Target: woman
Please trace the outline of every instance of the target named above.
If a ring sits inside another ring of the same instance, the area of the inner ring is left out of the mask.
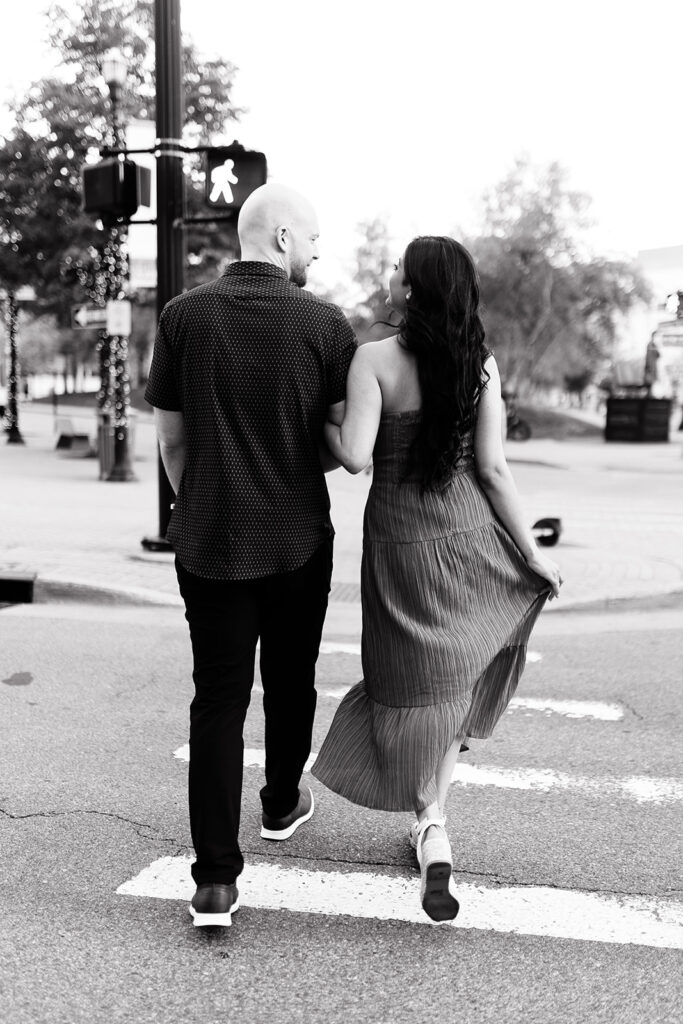
[[[421,904],[433,921],[452,920],[460,909],[452,890],[452,855],[445,829],[444,807],[453,769],[464,739],[488,737],[514,692],[524,666],[528,637],[548,595],[558,596],[561,581],[558,566],[538,550],[505,459],[501,437],[501,388],[496,362],[484,345],[476,270],[468,251],[448,237],[418,237],[410,243],[390,280],[390,305],[403,317],[396,336],[358,348],[349,371],[346,404],[338,423],[326,423],[326,440],[334,456],[352,473],[360,472],[373,458],[373,482],[366,505],[361,579],[363,617],[362,654],[363,680],[349,691],[341,703],[312,771],[330,789],[363,806],[392,811],[415,810],[417,819],[409,834],[421,868]]]

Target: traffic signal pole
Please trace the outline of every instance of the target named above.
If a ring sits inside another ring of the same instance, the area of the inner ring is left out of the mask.
[[[185,250],[184,221],[184,183],[182,138],[183,112],[180,16],[180,0],[155,0],[156,106],[157,159],[156,163],[157,185],[157,318],[168,301],[183,291]],[[165,538],[169,522],[174,495],[161,459],[158,454],[158,536],[143,539],[142,544],[147,550],[170,551],[171,547]]]

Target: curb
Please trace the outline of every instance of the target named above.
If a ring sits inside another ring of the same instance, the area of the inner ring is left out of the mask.
[[[65,580],[60,578],[38,576],[35,585],[35,603],[58,603],[62,602],[119,605],[149,605],[184,608],[181,596],[141,587],[96,584],[80,579]],[[568,612],[633,611],[639,608],[650,609],[678,607],[683,601],[683,589],[677,586],[671,589],[646,594],[577,598],[564,602],[559,600],[546,603],[543,614]],[[360,600],[351,600],[350,591],[358,587],[354,583],[335,582],[330,597],[330,605],[360,607]],[[338,589],[338,596],[333,592]]]
[[[62,602],[108,604],[114,605],[129,604],[167,606],[184,608],[184,604],[180,596],[138,587],[119,587],[112,585],[95,584],[77,579],[67,580],[39,576],[35,585],[36,603],[57,603]]]

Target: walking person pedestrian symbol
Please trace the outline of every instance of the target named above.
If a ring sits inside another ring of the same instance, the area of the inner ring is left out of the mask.
[[[267,179],[267,167],[265,155],[257,151],[247,151],[236,140],[230,147],[208,147],[206,156],[205,179],[205,200],[210,207],[220,207],[233,212],[238,211],[245,200],[254,190],[264,184]]]
[[[222,196],[224,201],[231,204],[234,201],[231,186],[238,183],[238,178],[234,172],[234,159],[226,159],[223,164],[214,167],[211,171],[211,179],[212,189],[209,196],[209,201],[213,203],[219,202]]]

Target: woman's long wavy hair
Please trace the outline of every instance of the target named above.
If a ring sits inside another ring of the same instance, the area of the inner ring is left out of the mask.
[[[437,490],[446,486],[462,454],[465,436],[474,428],[478,402],[488,377],[482,366],[490,353],[484,344],[485,332],[479,313],[479,289],[477,272],[471,256],[463,246],[452,238],[443,236],[420,236],[410,241],[403,258],[404,282],[410,287],[410,296],[399,330],[399,341],[415,355],[422,400],[422,415],[419,429],[410,453],[409,474],[419,476],[423,490]]]

